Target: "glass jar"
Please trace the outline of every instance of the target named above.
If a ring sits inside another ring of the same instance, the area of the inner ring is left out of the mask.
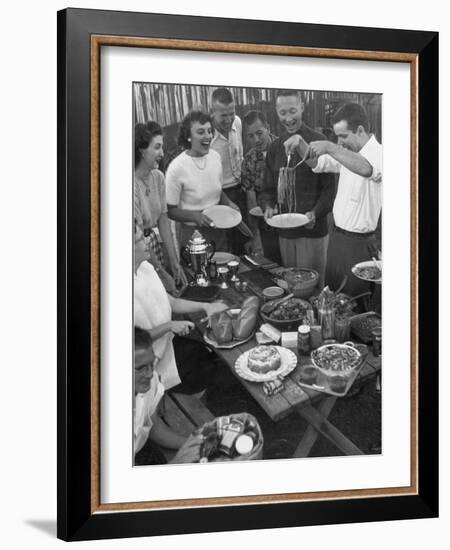
[[[310,341],[310,326],[305,324],[306,325],[300,325],[298,329],[297,347],[299,355],[309,355],[311,350]]]
[[[342,343],[348,341],[350,338],[350,332],[351,326],[349,317],[336,317],[335,322],[335,337],[338,342]]]
[[[321,318],[322,336],[323,340],[330,340],[334,339],[335,335],[335,313],[334,309],[330,308],[329,309],[325,309],[321,311]]]

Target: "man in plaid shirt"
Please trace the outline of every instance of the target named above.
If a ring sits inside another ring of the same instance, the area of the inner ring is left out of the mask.
[[[248,212],[258,204],[257,200],[264,180],[266,165],[266,156],[268,148],[277,137],[272,134],[265,116],[261,111],[251,110],[243,118],[245,135],[250,148],[243,159],[241,174],[241,181],[242,187],[246,194]],[[254,237],[250,244],[253,254],[263,254],[280,263],[277,238],[274,229],[259,221],[255,216],[249,215],[249,225]]]

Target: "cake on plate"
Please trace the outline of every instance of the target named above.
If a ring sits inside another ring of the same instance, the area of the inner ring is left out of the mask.
[[[281,357],[278,349],[274,346],[258,345],[249,352],[247,366],[253,372],[259,374],[264,374],[273,371],[278,370],[281,365]]]

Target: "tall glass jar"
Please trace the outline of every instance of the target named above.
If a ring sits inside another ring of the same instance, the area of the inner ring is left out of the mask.
[[[321,317],[322,337],[324,341],[334,339],[335,335],[335,312],[333,308],[326,308],[321,311]]]
[[[309,355],[311,351],[310,336],[310,326],[306,324],[298,326],[298,332],[297,347],[299,355]]]

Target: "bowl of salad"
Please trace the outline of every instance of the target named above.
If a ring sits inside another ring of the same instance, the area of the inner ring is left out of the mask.
[[[336,377],[349,376],[354,370],[360,366],[362,358],[362,353],[356,348],[352,342],[346,342],[344,343],[332,343],[321,346],[311,353],[311,361],[318,370],[328,377]]]
[[[282,275],[288,286],[288,290],[297,298],[309,298],[313,293],[317,285],[319,277],[318,272],[312,269],[300,267],[302,268],[289,268],[284,271]]]

